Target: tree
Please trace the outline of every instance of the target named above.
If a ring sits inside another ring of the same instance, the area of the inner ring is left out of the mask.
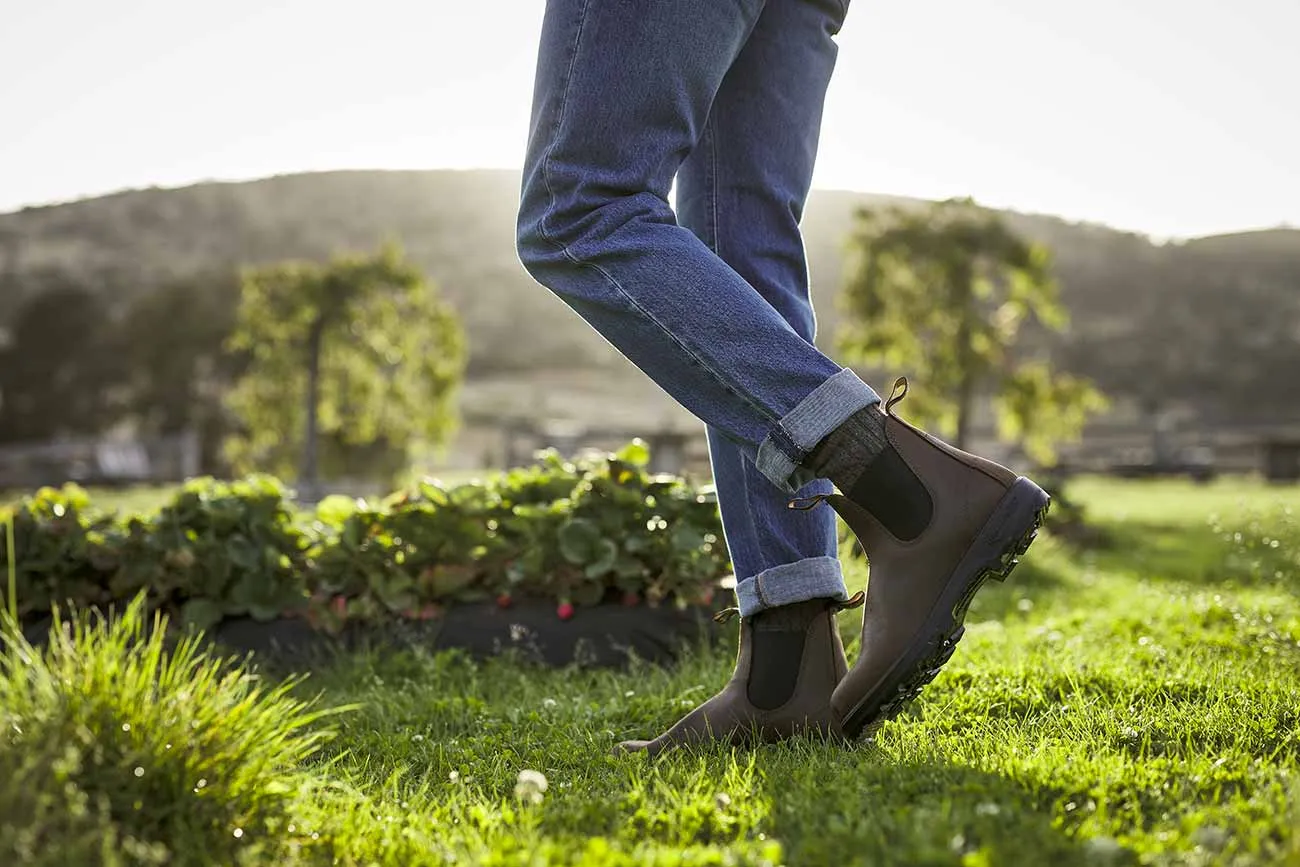
[[[74,282],[59,282],[26,299],[13,321],[9,345],[0,349],[0,442],[42,441],[63,436],[98,435],[120,419],[120,392],[125,373],[112,318],[103,297]]]
[[[317,486],[322,456],[345,462],[349,448],[357,455],[392,449],[404,453],[417,438],[440,446],[454,430],[456,419],[454,398],[466,364],[465,340],[458,318],[394,245],[368,256],[336,257],[326,264],[288,262],[245,272],[231,349],[248,355],[248,367],[229,394],[226,402],[244,428],[228,445],[237,470],[259,469],[289,476],[298,462],[300,484],[310,492]]]
[[[129,365],[127,408],[139,433],[150,435],[174,434],[189,429],[199,432],[203,472],[218,472],[220,442],[230,431],[222,401],[224,392],[238,376],[245,361],[244,353],[227,352],[225,345],[233,332],[240,291],[240,275],[232,269],[188,276],[161,285],[133,299],[120,326],[122,349]]]
[[[852,362],[909,371],[927,386],[913,398],[908,411],[920,424],[940,428],[962,449],[968,445],[975,400],[985,389],[993,395],[1000,435],[1018,442],[1034,460],[1051,462],[1055,443],[1077,436],[1089,412],[1104,408],[1104,398],[1088,380],[1053,370],[1040,351],[1027,351],[1022,326],[1031,321],[1050,331],[1062,331],[1067,321],[1052,274],[1047,248],[1027,242],[1008,229],[997,214],[962,199],[937,203],[921,211],[859,210],[850,248],[850,272],[840,298],[845,315],[837,347]]]

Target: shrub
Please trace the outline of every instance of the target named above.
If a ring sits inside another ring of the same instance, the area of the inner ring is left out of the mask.
[[[183,621],[206,629],[224,617],[248,615],[264,621],[304,608],[306,601],[304,578],[308,540],[295,523],[286,488],[270,476],[253,476],[232,484],[203,478],[182,485],[173,500],[148,519],[132,518],[126,524],[113,583],[114,599],[128,599],[141,589],[179,613]]]
[[[22,639],[7,613],[3,621],[4,646],[0,658],[0,864],[264,863],[279,844],[302,779],[296,767],[330,734],[314,724],[324,715],[288,695],[296,680],[268,688],[242,666],[201,653],[195,637],[185,638],[170,652],[159,621],[150,628],[140,597],[112,622],[83,613],[70,623],[56,621],[49,645],[39,653]]]
[[[115,563],[115,547],[108,537],[115,531],[112,519],[94,510],[85,491],[73,484],[59,490],[44,487],[11,512],[4,527],[5,545],[0,548],[4,566],[15,585],[19,616],[47,613],[56,601],[73,598],[86,605],[105,604],[113,597],[109,582]]]
[[[18,606],[20,617],[45,614],[56,604],[72,603],[84,608],[126,601],[143,590],[151,607],[161,607],[200,627],[208,627],[225,616],[249,615],[264,620],[305,607],[306,536],[295,526],[285,487],[271,477],[255,476],[233,483],[200,478],[183,484],[172,500],[153,515],[120,520],[94,509],[86,492],[73,484],[58,490],[46,488],[20,503],[13,518]]]
[[[19,504],[13,519],[19,616],[29,622],[59,603],[101,607],[146,593],[147,606],[204,629],[225,617],[248,615],[263,620],[305,612],[315,624],[332,630],[349,618],[432,617],[448,603],[524,597],[588,606],[608,601],[684,604],[708,602],[729,565],[714,497],[676,477],[649,475],[647,447],[635,441],[617,453],[567,461],[553,451],[541,453],[535,466],[510,471],[485,482],[446,488],[428,479],[377,504],[329,496],[311,513],[297,513],[281,483],[263,475],[232,483],[200,478],[187,483],[156,514],[120,519],[95,511],[86,492],[74,486],[42,490]]]
[[[614,455],[591,455],[571,463],[552,451],[540,453],[536,466],[509,471],[487,482],[447,488],[426,480],[376,506],[334,497],[321,502],[316,512],[318,539],[310,581],[318,602],[345,600],[316,612],[323,621],[336,626],[339,607],[348,616],[371,618],[399,612],[413,617],[447,602],[499,598],[541,598],[591,605],[635,595],[651,604],[708,602],[719,579],[728,573],[729,565],[714,497],[672,476],[650,476],[646,470],[650,454],[636,441]]]

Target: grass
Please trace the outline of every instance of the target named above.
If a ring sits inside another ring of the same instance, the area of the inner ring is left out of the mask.
[[[37,654],[5,616],[6,652],[0,656],[0,781],[0,861],[26,865],[251,863],[280,849],[277,838],[302,790],[313,782],[303,765],[331,733],[316,724],[329,715],[290,695],[297,678],[269,686],[237,665],[211,658],[192,636],[168,648],[166,633],[147,622],[137,599],[109,629],[85,616],[53,626],[49,648]]]
[[[107,512],[116,512],[123,515],[142,515],[154,512],[169,502],[176,493],[176,485],[136,485],[123,487],[91,487],[86,489],[95,507]],[[432,473],[431,476],[446,485],[453,486],[487,478],[500,471],[451,469]],[[0,509],[16,503],[30,492],[15,490],[0,490]]]
[[[455,655],[357,655],[338,659],[292,689],[302,700],[322,694],[327,705],[356,704],[355,709],[327,720],[336,735],[308,758],[261,771],[287,798],[258,855],[285,864],[809,864],[1300,864],[1300,491],[1231,480],[1209,485],[1080,480],[1073,489],[1099,530],[1086,551],[1047,535],[1006,585],[987,588],[972,607],[967,635],[955,658],[905,717],[883,729],[876,741],[844,748],[807,740],[749,750],[716,747],[649,760],[609,754],[620,738],[653,734],[722,685],[734,660],[732,647],[699,648],[673,670],[639,666],[629,672],[547,671],[501,659],[477,665]],[[841,622],[847,639],[855,632],[850,611]],[[112,821],[133,829],[130,809]],[[526,774],[545,774],[545,793]]]

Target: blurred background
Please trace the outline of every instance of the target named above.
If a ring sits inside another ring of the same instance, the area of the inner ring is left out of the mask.
[[[65,482],[127,486],[265,469],[318,489],[375,494],[417,474],[465,475],[528,461],[536,448],[613,448],[637,435],[649,441],[656,469],[708,475],[702,428],[521,269],[512,242],[542,0],[503,0],[494,4],[369,2],[98,3],[50,0],[7,10],[0,36],[0,491]],[[1019,0],[856,3],[851,8],[826,112],[818,172],[804,227],[822,348],[884,390],[901,373],[933,392],[915,411],[967,445],[1027,466],[1136,476],[1258,474],[1283,483],[1300,480],[1300,122],[1295,106],[1300,5],[1285,0],[1097,2],[1070,7]],[[984,241],[960,252],[976,277],[962,284],[917,251],[975,225]],[[874,258],[894,265],[870,280],[861,264]],[[908,323],[918,339],[897,340],[896,322]]]

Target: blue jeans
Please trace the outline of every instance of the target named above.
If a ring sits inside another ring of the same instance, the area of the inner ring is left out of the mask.
[[[802,466],[812,448],[849,416],[880,398],[851,371],[836,364],[811,345],[815,326],[799,222],[811,181],[825,93],[837,55],[834,37],[842,23],[848,0],[548,0],[542,32],[518,227],[518,251],[524,266],[669,394],[708,425],[710,451],[742,615],[818,597],[845,598],[832,510],[788,510],[789,496],[829,492],[829,485]],[[675,177],[678,183],[677,214],[667,200]]]

